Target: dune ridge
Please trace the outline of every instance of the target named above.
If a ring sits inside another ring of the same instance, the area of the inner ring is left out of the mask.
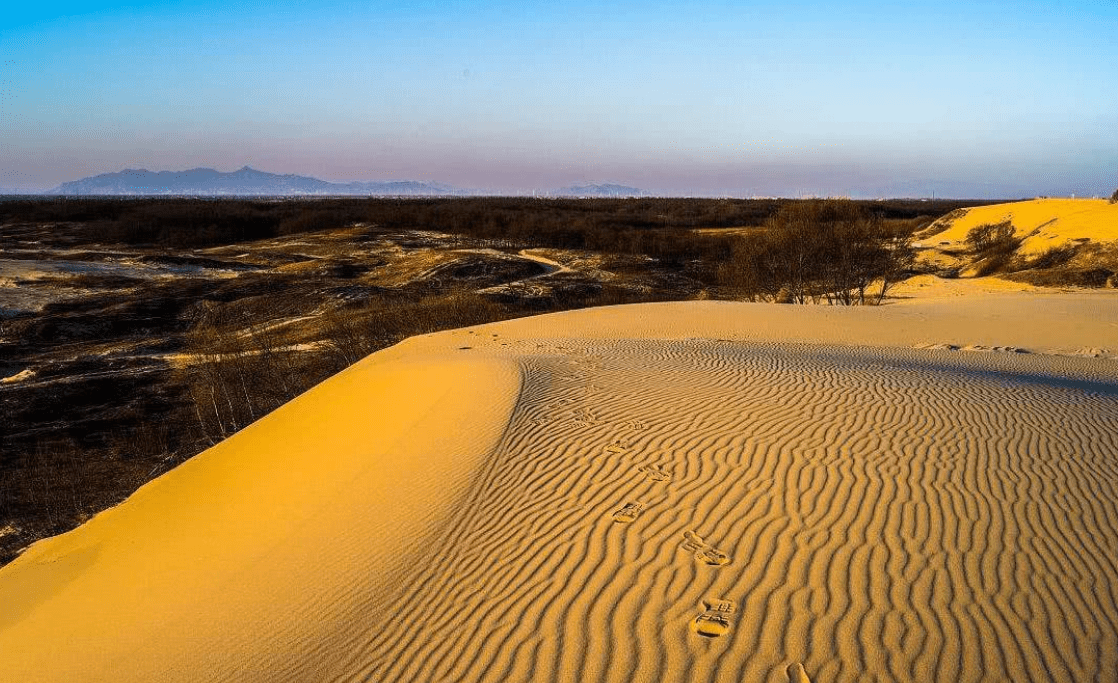
[[[742,304],[689,303],[630,306],[548,315],[415,338],[369,359],[158,482],[76,532],[40,543],[0,573],[0,606],[29,590],[41,596],[55,585],[47,557],[67,558],[96,541],[102,549],[79,559],[62,589],[14,623],[0,624],[1,673],[39,680],[91,680],[111,669],[114,680],[533,681],[1105,681],[1118,667],[1118,367],[1107,358],[915,348],[928,334],[949,334],[935,310],[902,305],[865,313]],[[138,563],[157,576],[185,555],[163,552],[157,520],[176,489],[183,496],[172,510],[207,532],[181,540],[181,551],[208,549],[184,576],[225,571],[230,558],[241,561],[212,591],[180,583],[183,595],[172,596],[158,580],[136,589],[130,611],[120,616],[108,590],[129,584],[122,572]],[[293,474],[241,469],[269,447],[280,462],[302,463],[295,481],[326,477],[333,485],[310,495],[300,524],[269,525],[283,505],[263,499],[236,538],[214,531],[247,511],[212,506],[262,476],[288,486]],[[1105,323],[1118,298],[1096,300],[1104,321],[1093,327],[1049,330],[1043,348],[1118,347],[1118,327]],[[1038,346],[1029,329],[1009,327],[1001,316],[970,338],[1011,347]],[[299,456],[335,431],[397,437],[370,452],[354,436],[328,457]],[[166,624],[173,597],[216,617]],[[433,493],[418,507],[392,491],[413,478]],[[334,410],[349,414],[301,440],[284,441]],[[227,469],[239,478],[216,493],[209,472]],[[1034,297],[1018,309],[1036,322],[1048,300]],[[395,425],[392,401],[411,402],[412,419]],[[261,548],[251,532],[257,525],[280,540]],[[864,346],[890,324],[899,328],[879,346]],[[374,424],[360,421],[371,405],[386,413]],[[400,398],[416,388],[446,400]]]
[[[449,514],[468,497],[489,450],[501,438],[519,393],[520,377],[515,364],[464,358],[413,360],[387,354],[356,365],[231,438],[138,490],[126,501],[67,534],[37,543],[0,572],[0,680],[305,680],[317,678],[340,624],[380,617],[369,599],[393,588],[395,579],[433,543]],[[447,419],[457,428],[440,429]]]

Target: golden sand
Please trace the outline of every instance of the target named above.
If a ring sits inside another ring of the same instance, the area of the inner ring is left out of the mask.
[[[968,209],[961,218],[941,220],[939,224],[947,226],[946,230],[923,239],[926,245],[959,246],[965,242],[968,231],[979,226],[1010,221],[1019,237],[1027,237],[1017,252],[1023,255],[1034,255],[1069,243],[1094,242],[1113,242],[1118,239],[1118,205],[1102,199],[1038,199],[1029,201],[993,205]]]
[[[1118,367],[1118,296],[993,291],[971,297],[931,296],[880,308],[849,309],[703,302],[614,307],[536,317],[415,338],[364,361],[151,484],[74,532],[38,543],[0,573],[0,681],[572,681],[1106,681],[1118,670]]]

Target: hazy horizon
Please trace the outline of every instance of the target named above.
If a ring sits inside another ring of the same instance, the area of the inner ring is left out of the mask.
[[[1020,197],[1038,195],[1109,195],[1118,182],[1118,72],[1118,7],[1089,4],[914,2],[899,14],[889,3],[868,1],[847,3],[569,3],[560,7],[535,3],[370,5],[278,3],[269,7],[204,1],[97,3],[8,11],[0,37],[0,190],[47,190],[64,182],[125,169],[254,168],[336,181],[421,180],[512,195],[592,183],[617,183],[664,195],[791,196],[807,195]]]

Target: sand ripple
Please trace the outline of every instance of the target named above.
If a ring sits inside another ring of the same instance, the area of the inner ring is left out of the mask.
[[[597,342],[527,357],[522,399],[474,507],[461,510],[452,530],[385,610],[408,618],[375,624],[338,666],[337,681],[855,681],[1065,681],[1104,680],[1118,668],[1118,385],[1079,375],[1076,360],[964,355],[924,350],[878,350],[697,341]]]
[[[1111,681],[1118,668],[1118,377],[1113,361],[1069,356],[682,338],[552,338],[603,319],[620,328],[662,309],[629,307],[437,335],[381,353],[138,492],[131,500],[66,536],[44,542],[0,572],[0,680],[16,671],[18,680],[439,682],[806,681]],[[551,334],[503,335],[546,323]]]

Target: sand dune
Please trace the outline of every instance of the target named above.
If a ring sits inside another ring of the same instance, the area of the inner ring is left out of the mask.
[[[1070,348],[1118,349],[1118,296],[1095,297],[1085,318],[1073,295],[1003,294],[997,311],[938,298],[864,310],[704,302],[631,306],[555,314],[416,338],[373,356],[166,476],[74,532],[39,543],[0,573],[0,679],[45,681],[870,681],[1105,681],[1118,669],[1118,363],[1074,355]]]
[[[1118,205],[1101,199],[1037,199],[1028,201],[986,206],[967,209],[961,217],[940,220],[939,224],[945,226],[945,230],[923,240],[928,244],[946,243],[963,244],[970,230],[981,225],[1000,223],[1009,220],[1020,236],[1028,236],[1017,251],[1023,255],[1035,255],[1051,248],[1084,241],[1111,242],[1118,240]]]

